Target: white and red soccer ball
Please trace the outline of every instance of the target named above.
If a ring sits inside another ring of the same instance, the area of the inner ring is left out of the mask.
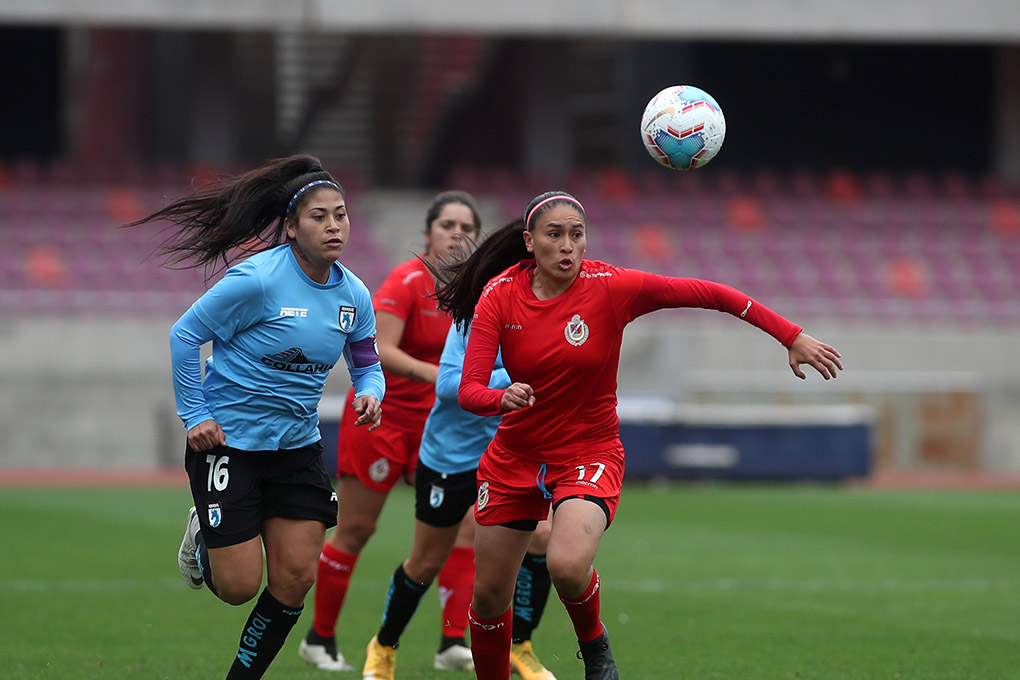
[[[678,85],[663,89],[650,100],[644,110],[641,123],[642,140],[648,152],[654,159],[667,168],[684,171],[704,166],[717,154],[723,143],[726,130],[725,118],[720,107],[713,97],[701,89],[688,85]]]

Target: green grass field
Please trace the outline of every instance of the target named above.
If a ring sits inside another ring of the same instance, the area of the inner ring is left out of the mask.
[[[1020,493],[1004,491],[893,491],[831,486],[699,485],[650,486],[628,484],[616,523],[604,538],[596,566],[603,578],[602,608],[623,678],[760,679],[1020,679]],[[0,488],[0,676],[6,680],[120,678],[223,678],[249,608],[233,608],[185,586],[177,572],[176,553],[190,499],[185,488]],[[360,669],[365,645],[377,628],[388,576],[410,548],[412,494],[404,488],[392,495],[376,536],[362,555],[338,630],[341,649]],[[438,637],[438,598],[430,592],[402,641],[397,677],[452,680],[470,676],[432,671],[431,660]],[[584,676],[569,624],[560,604],[551,600],[534,642],[539,655],[560,680]],[[360,678],[360,673],[325,673],[311,669],[296,656],[297,643],[311,621],[311,597],[304,615],[267,678]]]

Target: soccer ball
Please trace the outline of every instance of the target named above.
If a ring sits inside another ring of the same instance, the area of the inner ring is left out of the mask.
[[[726,128],[723,112],[713,97],[701,89],[688,85],[670,86],[656,94],[645,107],[641,123],[641,133],[643,142],[650,155],[663,166],[677,170],[686,171],[706,165],[718,152],[723,144]]]

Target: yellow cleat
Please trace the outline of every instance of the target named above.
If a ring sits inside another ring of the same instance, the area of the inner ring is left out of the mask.
[[[512,644],[510,655],[511,672],[520,674],[523,680],[556,680],[554,674],[544,667],[534,652],[530,641]]]
[[[396,658],[397,648],[381,645],[374,636],[367,646],[367,657],[363,672],[363,680],[394,680]]]

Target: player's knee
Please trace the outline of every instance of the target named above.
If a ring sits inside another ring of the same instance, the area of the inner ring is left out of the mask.
[[[377,524],[375,520],[362,519],[344,522],[340,524],[330,537],[330,542],[335,547],[347,553],[359,554],[376,530]]]
[[[315,572],[314,571],[304,571],[291,574],[285,581],[286,586],[286,590],[293,594],[295,599],[300,600],[312,589],[315,581]]]
[[[216,592],[220,599],[227,603],[235,606],[242,605],[252,600],[258,593],[261,586],[261,580],[257,583],[251,581],[239,580],[235,580],[225,583],[215,582]]]
[[[485,619],[491,619],[498,618],[510,607],[513,593],[513,587],[507,588],[497,584],[491,584],[479,583],[476,579],[472,602],[472,608],[477,615]]]
[[[314,566],[306,567],[292,567],[284,566],[269,570],[268,579],[268,586],[280,602],[291,603],[298,603],[303,601],[306,595],[311,589],[315,582],[316,570]]]
[[[432,583],[444,566],[445,560],[439,559],[429,556],[416,556],[412,555],[404,565],[404,570],[408,577],[421,584]]]
[[[551,579],[558,592],[566,594],[576,591],[583,591],[587,586],[590,580],[589,569],[591,565],[589,561],[574,555],[549,553],[546,564]]]

